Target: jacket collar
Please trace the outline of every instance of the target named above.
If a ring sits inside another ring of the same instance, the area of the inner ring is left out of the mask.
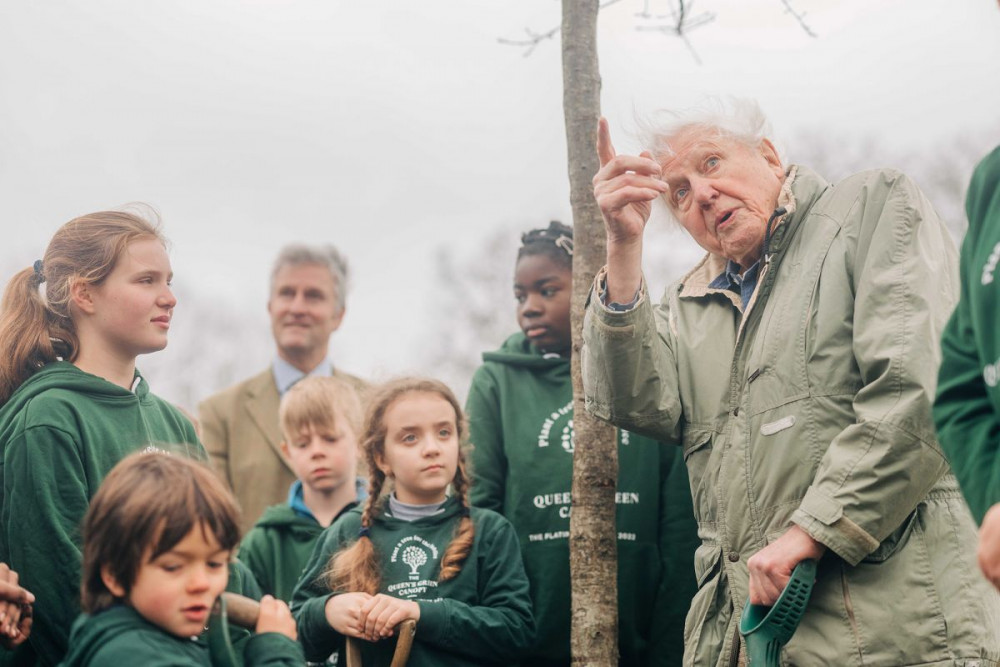
[[[814,203],[828,186],[825,180],[809,169],[798,165],[791,165],[778,197],[777,208],[785,208],[785,213],[778,216],[774,222],[768,250],[769,256],[782,251],[806,214]],[[740,296],[728,289],[711,287],[711,282],[726,270],[727,258],[708,252],[699,263],[681,279],[679,298],[702,298],[711,294],[721,294],[732,302],[737,308],[741,308]]]

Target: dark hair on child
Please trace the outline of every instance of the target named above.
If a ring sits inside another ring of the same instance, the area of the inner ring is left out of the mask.
[[[442,382],[432,379],[410,377],[389,382],[376,389],[369,399],[362,442],[363,451],[369,470],[369,496],[363,511],[361,521],[362,529],[370,528],[375,512],[380,511],[385,501],[383,495],[386,477],[376,464],[376,457],[384,456],[387,431],[384,415],[393,404],[411,394],[427,393],[440,396],[454,408],[459,445],[458,464],[452,487],[463,509],[463,515],[449,544],[442,557],[439,581],[446,581],[455,577],[471,550],[474,539],[474,525],[469,513],[469,491],[470,483],[464,449],[468,430],[466,420],[460,404],[452,391]],[[370,537],[363,533],[356,542],[333,556],[325,577],[332,591],[341,592],[365,592],[373,595],[378,594],[381,580],[377,554]]]
[[[548,227],[543,229],[535,229],[522,234],[521,239],[522,244],[518,252],[517,261],[526,256],[543,255],[547,256],[559,265],[572,270],[573,240],[573,228],[556,221],[551,221]]]
[[[150,209],[152,222],[134,213],[123,211],[102,211],[78,217],[64,224],[53,236],[42,259],[15,274],[7,284],[0,307],[0,405],[4,404],[20,385],[43,366],[58,359],[73,361],[79,352],[79,342],[70,307],[72,286],[80,282],[98,286],[106,279],[129,244],[139,239],[152,238],[165,243],[154,214]],[[41,290],[42,283],[46,284],[44,297]]]
[[[222,549],[232,551],[237,547],[240,537],[238,505],[225,485],[203,464],[161,451],[147,450],[130,455],[117,464],[106,477],[94,497],[83,522],[83,546],[81,598],[83,612],[93,613],[106,609],[118,601],[102,580],[102,570],[111,576],[127,595],[134,584],[142,565],[169,551],[195,527],[215,537]]]

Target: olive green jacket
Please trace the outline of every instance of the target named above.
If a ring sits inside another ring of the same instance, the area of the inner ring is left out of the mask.
[[[1000,599],[979,575],[975,562],[975,527],[935,437],[930,411],[940,354],[937,341],[958,295],[955,247],[930,204],[908,178],[894,171],[865,171],[832,187],[808,169],[792,167],[777,203],[788,210],[775,228],[757,287],[744,314],[737,294],[707,286],[725,267],[725,259],[709,255],[666,293],[660,307],[651,307],[645,285],[635,308],[615,313],[592,297],[584,324],[583,368],[588,410],[618,426],[683,446],[702,543],[694,558],[699,587],[685,624],[685,664],[703,666],[735,663],[739,617],[748,594],[747,559],[796,524],[829,548],[803,621],[783,653],[785,665],[994,665],[1000,655]]]

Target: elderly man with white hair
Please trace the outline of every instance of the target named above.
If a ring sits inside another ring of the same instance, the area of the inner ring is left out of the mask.
[[[608,231],[607,266],[597,275],[584,326],[584,376],[588,410],[618,426],[683,446],[702,543],[694,562],[699,586],[685,625],[685,665],[736,665],[744,658],[737,626],[745,602],[773,605],[799,561],[818,559],[817,580],[803,620],[782,655],[785,665],[996,665],[1000,654],[1000,601],[975,568],[975,526],[936,439],[931,415],[941,331],[957,299],[956,253],[949,235],[928,201],[905,175],[888,169],[863,172],[832,185],[804,166],[785,164],[766,134],[766,122],[755,102],[734,102],[730,110],[680,117],[650,135],[648,149],[637,156],[615,154],[605,119],[597,132],[601,166],[593,186]],[[708,254],[653,306],[641,273],[643,229],[657,198]]]

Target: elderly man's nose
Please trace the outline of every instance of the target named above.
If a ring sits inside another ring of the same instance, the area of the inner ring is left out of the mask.
[[[707,207],[711,205],[714,200],[718,197],[718,192],[713,185],[708,179],[693,179],[690,186],[695,200],[700,206]]]

